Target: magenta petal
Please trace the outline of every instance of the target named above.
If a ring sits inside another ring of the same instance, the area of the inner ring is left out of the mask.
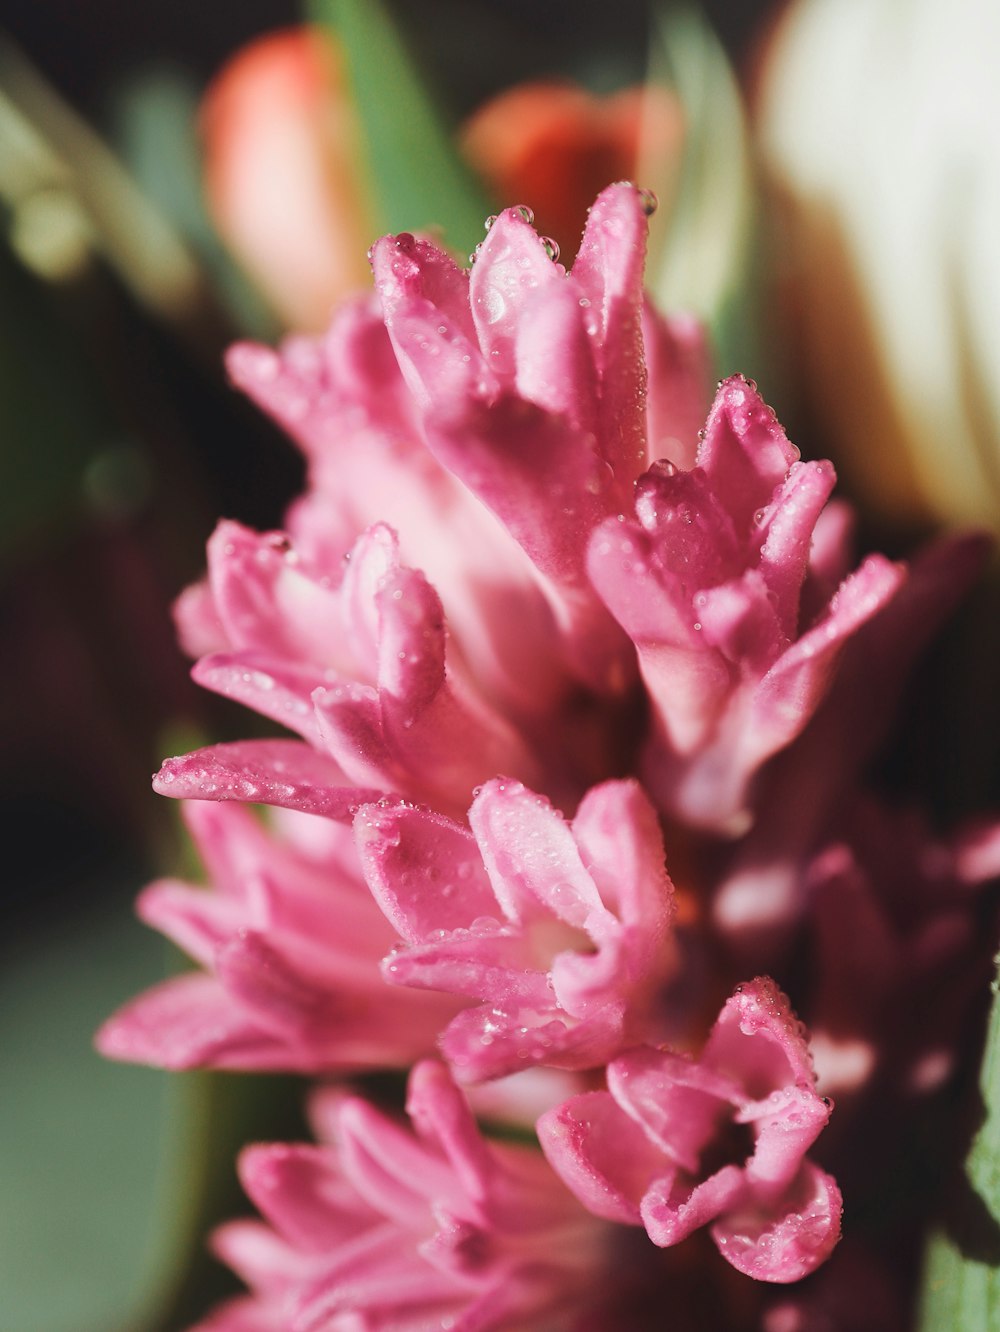
[[[545,285],[527,302],[516,328],[517,388],[518,395],[551,413],[563,415],[583,434],[596,438],[599,427],[598,383],[592,352],[592,340],[588,334],[578,286],[572,282],[559,281]],[[596,458],[595,480],[607,486],[606,463]]]
[[[343,684],[314,690],[312,700],[321,744],[347,774],[348,778],[376,789],[398,790],[406,784],[407,775],[391,751],[383,732],[382,715],[377,692],[366,685]]]
[[[471,343],[475,342],[475,330],[470,312],[469,275],[443,250],[425,238],[403,234],[381,238],[373,248],[372,263],[375,282],[385,319],[390,327],[397,313],[413,304],[438,311]]]
[[[608,1086],[617,1103],[637,1124],[641,1124],[646,1134],[670,1160],[691,1173],[697,1172],[701,1152],[715,1134],[721,1122],[731,1116],[733,1103],[740,1099],[740,1089],[734,1081],[685,1056],[638,1046],[613,1060],[607,1070]]]
[[[408,808],[387,811],[375,805],[361,808],[355,820],[355,832],[366,881],[385,914],[404,939],[416,944],[439,930],[453,930],[497,913],[497,902],[486,876],[477,844],[467,830],[442,815]]]
[[[313,1256],[298,1251],[270,1227],[256,1220],[237,1220],[228,1222],[214,1230],[210,1238],[210,1250],[221,1261],[232,1267],[251,1288],[263,1294],[278,1294],[286,1290],[291,1282],[306,1276],[314,1266]],[[274,1332],[272,1320],[266,1332]],[[273,1306],[269,1307],[273,1318]]]
[[[459,1081],[469,1084],[506,1076],[536,1063],[564,1069],[587,1069],[600,1064],[621,1045],[621,1022],[615,1023],[616,1013],[600,1013],[592,1019],[573,1023],[567,1022],[565,1012],[554,1005],[544,1008],[544,999],[535,996],[531,1006],[519,1007],[523,985],[515,983],[512,976],[509,994],[511,1001],[510,1012],[498,1006],[465,1009],[453,1019],[439,1040],[440,1048]]]
[[[495,922],[483,917],[470,929],[459,929],[429,943],[417,944],[390,954],[382,964],[382,974],[389,983],[477,998],[489,997],[492,1002],[543,1007],[551,1003],[552,995],[544,973],[533,966],[529,946],[519,934],[497,927]]]
[[[224,988],[237,1000],[251,1010],[262,1027],[276,1036],[293,1040],[325,1017],[329,1021],[328,998],[319,988],[308,983],[297,969],[292,965],[256,931],[242,930],[239,935],[226,941],[216,953],[216,972]]]
[[[645,408],[646,375],[642,341],[643,272],[648,226],[643,194],[632,184],[619,183],[604,189],[592,206],[571,276],[590,303],[590,331],[595,343],[594,355],[601,381],[601,433],[606,459],[618,476],[623,494],[645,458],[646,432]]]
[[[772,411],[758,394],[755,387],[741,376],[734,376],[722,382],[710,412],[697,458],[698,465],[704,469],[723,508],[733,517],[737,530],[751,531],[755,512],[770,503],[773,493],[799,455],[798,449],[790,443]]]
[[[302,743],[289,740],[259,740],[216,745],[182,756],[165,760],[152,785],[160,794],[183,799],[259,802],[339,820],[349,819],[361,803],[378,798],[381,789],[350,786],[342,771],[331,759]]]
[[[830,1176],[809,1162],[803,1162],[801,1175],[794,1192],[786,1202],[787,1210],[773,1216],[744,1216],[737,1212],[728,1215],[711,1227],[712,1236],[723,1257],[739,1271],[755,1279],[778,1283],[797,1281],[806,1276],[827,1259],[839,1240],[842,1206],[840,1190]]]
[[[797,1174],[803,1157],[828,1122],[833,1105],[818,1096],[810,1082],[810,1086],[790,1086],[780,1093],[772,1092],[767,1100],[755,1106],[747,1106],[737,1118],[741,1122],[752,1122],[757,1136],[754,1153],[746,1166],[746,1179],[752,1184],[757,1200],[766,1201],[769,1196],[777,1198],[784,1194]]]
[[[654,1173],[664,1169],[662,1158],[645,1139],[641,1131],[616,1104],[606,1091],[584,1093],[543,1114],[537,1122],[537,1131],[541,1146],[552,1167],[580,1201],[595,1215],[625,1224],[641,1225],[639,1203]]]
[[[365,1201],[398,1223],[418,1231],[426,1226],[429,1197],[446,1205],[457,1201],[462,1195],[451,1168],[430,1145],[421,1142],[405,1129],[363,1101],[352,1098],[341,1104],[338,1117],[338,1144],[344,1176]]]
[[[415,1066],[410,1075],[407,1094],[406,1111],[418,1134],[441,1149],[454,1170],[465,1192],[478,1204],[484,1201],[490,1177],[493,1171],[491,1158],[464,1095],[455,1085],[443,1066],[437,1061],[426,1060]]]
[[[736,1165],[727,1165],[693,1188],[678,1182],[669,1174],[655,1180],[642,1200],[641,1210],[642,1220],[652,1241],[660,1247],[668,1247],[683,1241],[696,1230],[708,1224],[737,1204],[746,1192],[741,1171]]]
[[[335,664],[344,654],[337,595],[333,590],[303,573],[290,547],[289,539],[280,533],[259,534],[231,521],[220,522],[208,544],[209,575],[217,612],[227,632],[229,648],[239,651],[247,650],[319,664]]]
[[[852,634],[885,607],[898,591],[907,576],[904,569],[878,556],[870,556],[840,587],[821,622],[788,648],[757,686],[753,703],[754,724],[750,732],[752,749],[759,759],[769,756],[796,736],[814,713],[828,687],[837,658]]]
[[[626,926],[641,929],[650,953],[660,946],[674,913],[673,886],[665,870],[663,841],[657,813],[636,781],[608,782],[591,789],[584,798],[572,823],[573,835],[604,905]]]
[[[250,1199],[283,1236],[299,1249],[319,1254],[353,1237],[359,1227],[370,1223],[377,1217],[342,1180],[330,1149],[307,1145],[272,1144],[251,1146],[241,1153],[239,1164],[240,1180]]]
[[[248,707],[298,733],[315,744],[321,744],[321,734],[310,700],[311,693],[321,682],[322,674],[316,667],[265,657],[255,652],[217,654],[201,659],[193,668],[192,675],[198,684]]]
[[[137,899],[136,912],[144,923],[158,930],[203,966],[210,967],[219,945],[240,927],[244,913],[240,906],[219,893],[210,893],[175,880],[159,880],[147,886]]]
[[[558,582],[580,587],[583,582],[583,557],[590,532],[607,511],[599,493],[603,476],[611,479],[594,446],[582,448],[579,435],[567,420],[552,416],[511,393],[490,402],[472,398],[458,406],[441,399],[444,404],[428,415],[426,426],[428,446],[440,463],[465,483],[500,520],[542,573]]]
[[[593,914],[599,919],[608,915],[594,884],[583,865],[569,826],[544,798],[526,789],[521,783],[498,778],[482,787],[468,814],[495,894],[510,919],[532,918],[542,906],[568,924],[586,929]]]
[[[472,313],[480,346],[490,368],[499,375],[512,376],[515,370],[515,345],[525,304],[540,290],[546,290],[565,280],[564,272],[553,264],[537,234],[516,208],[508,208],[499,214],[483,241],[470,275],[469,291]]]
[[[419,712],[428,706],[444,685],[445,673],[445,633],[444,616],[439,597],[420,572],[401,568],[385,575],[376,593],[379,616],[378,669],[378,686],[403,706],[411,723]]]
[[[257,1020],[233,1004],[216,978],[200,973],[171,979],[151,989],[128,1004],[104,1024],[94,1039],[98,1050],[107,1057],[174,1070],[211,1066],[220,1068],[273,1069],[289,1067],[281,1045],[260,1029]]]
[[[783,486],[776,492],[770,511],[765,510],[760,529],[766,534],[760,554],[760,570],[777,607],[784,636],[790,640],[797,633],[800,590],[811,559],[814,531],[836,481],[832,466],[827,461],[794,464]]]
[[[749,1097],[756,1101],[762,1100],[771,1093],[796,1084],[813,1086],[814,1076],[804,1029],[792,1011],[787,998],[769,978],[759,977],[739,987],[727,1001],[705,1046],[703,1061],[721,1074],[741,1084]]]

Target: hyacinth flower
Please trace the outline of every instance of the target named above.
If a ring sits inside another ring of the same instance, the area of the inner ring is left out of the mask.
[[[194,802],[184,805],[184,817],[211,880],[210,890],[168,878],[149,885],[137,901],[140,919],[161,931],[200,964],[200,970],[171,978],[135,999],[103,1025],[96,1042],[106,1056],[175,1069],[203,1066],[235,1069],[321,1071],[406,1065],[433,1051],[437,1031],[455,1012],[455,1003],[434,995],[417,995],[404,1008],[379,975],[379,961],[393,941],[393,933],[371,899],[360,874],[348,825],[284,813],[280,830],[269,831],[247,810],[235,805]]]
[[[605,693],[622,690],[634,673],[629,645],[588,586],[584,564],[587,536],[596,523],[626,506],[633,480],[652,459],[647,443],[686,436],[704,414],[706,357],[700,334],[690,320],[669,326],[643,303],[642,276],[649,198],[624,183],[605,190],[593,206],[571,274],[554,260],[555,246],[533,230],[528,209],[507,209],[494,220],[469,273],[430,241],[405,234],[380,240],[371,252],[378,303],[357,303],[341,311],[325,340],[291,339],[279,353],[250,344],[234,348],[228,361],[231,377],[297,439],[309,458],[311,493],[289,514],[289,529],[298,546],[342,554],[360,530],[381,519],[399,532],[402,559],[423,570],[440,593],[453,634],[483,687],[521,715],[545,716],[574,680]],[[644,328],[664,373],[648,399],[656,419],[647,430],[646,372],[642,351]]]
[[[252,1294],[225,1305],[198,1326],[197,1332],[267,1332],[365,1328],[373,1332],[425,1332],[446,1327],[458,1332],[570,1329],[605,1275],[600,1253],[609,1228],[578,1205],[536,1149],[484,1141],[463,1098],[441,1065],[424,1061],[411,1073],[407,1105],[412,1131],[357,1098],[336,1095],[317,1105],[316,1114],[332,1146],[278,1145],[249,1147],[240,1160],[240,1174],[246,1191],[268,1222],[240,1221],[227,1224],[215,1235],[215,1249],[249,1284]]]
[[[752,383],[737,375],[721,384],[691,468],[664,458],[637,481],[633,519],[605,521],[590,541],[588,565],[592,582],[635,643],[655,718],[643,765],[647,785],[668,812],[688,823],[731,834],[745,831],[750,821],[750,784],[763,763],[799,736],[826,693],[840,653],[854,632],[888,604],[903,582],[904,571],[878,555],[870,557],[818,606],[812,605],[825,565],[839,561],[842,524],[819,522],[836,477],[828,461],[804,463]],[[814,558],[821,575],[809,583]]]
[[[996,905],[983,890],[1000,875],[1000,825],[972,823],[947,838],[933,838],[914,812],[896,813],[867,800],[854,809],[842,836],[815,856],[805,876],[809,907],[802,926],[811,939],[813,960],[803,1010],[808,1017],[812,1050],[820,1088],[838,1097],[841,1118],[854,1112],[861,1094],[876,1096],[883,1105],[912,1102],[936,1092],[954,1076],[962,1040],[977,1021],[977,1006],[987,992],[996,932]],[[912,1022],[912,996],[918,992],[936,996],[918,1024]]]
[[[469,810],[470,830],[431,811],[366,806],[355,819],[365,876],[374,896],[404,941],[383,964],[386,979],[398,985],[448,992],[479,1003],[460,1012],[441,1034],[440,1047],[460,1081],[473,1083],[539,1064],[569,1069],[590,1068],[659,1030],[659,990],[676,965],[672,939],[673,896],[655,812],[635,782],[609,782],[588,792],[571,825],[544,799],[511,780],[498,779],[484,785]]]
[[[804,1155],[829,1119],[831,1103],[818,1095],[803,1031],[780,990],[764,977],[738,988],[726,1003],[698,1060],[666,1050],[641,1047],[627,1051],[607,1064],[608,1091],[585,1092],[542,1116],[538,1125],[540,1141],[554,1168],[589,1209],[610,1220],[644,1226],[655,1245],[671,1247],[705,1225],[723,1257],[742,1273],[764,1281],[791,1283],[813,1271],[831,1253],[840,1235],[841,1197],[835,1181]]]
[[[754,788],[755,823],[751,833],[739,842],[712,895],[713,926],[740,961],[740,970],[771,970],[781,963],[808,907],[806,887],[813,861],[851,825],[864,772],[896,720],[905,684],[917,659],[983,570],[991,545],[981,532],[944,536],[916,554],[900,587],[883,610],[858,628],[845,644],[835,679],[804,732],[790,748],[773,760]],[[850,565],[852,515],[845,507],[835,503],[826,509],[814,535],[808,592],[813,606],[822,605],[846,576]]]
[[[487,704],[447,647],[441,602],[423,575],[400,564],[396,535],[382,523],[365,531],[333,572],[303,556],[281,533],[259,535],[232,522],[223,522],[208,543],[208,579],[183,595],[177,610],[188,645],[205,651],[192,672],[198,683],[241,702],[298,732],[315,750],[333,760],[328,785],[342,790],[345,808],[390,790],[456,813],[464,812],[474,786],[501,769],[535,780],[541,770],[518,734]],[[168,794],[233,798],[233,786],[217,784],[215,755],[210,751],[167,762],[156,786]],[[246,778],[259,799],[262,781],[270,774],[270,742],[239,747]],[[294,805],[299,787],[277,802]],[[308,770],[312,757],[303,745],[302,761]]]

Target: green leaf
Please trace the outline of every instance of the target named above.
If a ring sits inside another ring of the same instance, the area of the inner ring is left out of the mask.
[[[980,1078],[984,1117],[971,1146],[946,1223],[933,1233],[927,1250],[920,1309],[920,1332],[981,1332],[1000,1325],[1000,988],[993,982],[994,997]]]
[[[367,167],[383,230],[395,232],[443,228],[445,243],[459,252],[468,252],[482,239],[484,219],[491,210],[486,194],[460,158],[451,129],[417,68],[386,6],[379,0],[311,0],[310,10],[318,22],[333,29],[345,54],[360,120],[367,145]]]

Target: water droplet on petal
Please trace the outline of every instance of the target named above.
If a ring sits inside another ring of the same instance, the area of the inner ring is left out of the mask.
[[[533,224],[534,220],[534,211],[529,207],[523,204],[515,206],[514,211],[529,225]]]
[[[656,211],[658,207],[658,198],[655,192],[646,188],[639,188],[638,193],[640,206],[644,214],[648,217],[653,215]]]
[[[488,233],[497,220],[497,215],[490,215],[485,219],[484,226],[485,231]]]
[[[560,254],[560,248],[556,241],[549,237],[543,235],[539,240],[546,253],[548,258],[554,262],[558,261]]]

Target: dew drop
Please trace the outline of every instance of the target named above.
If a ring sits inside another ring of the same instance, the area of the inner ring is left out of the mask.
[[[655,192],[647,188],[639,188],[638,193],[640,206],[644,214],[648,217],[652,216],[657,210],[659,201]]]
[[[497,215],[490,215],[485,219],[484,228],[486,232],[489,232],[497,220]]]
[[[767,514],[766,509],[762,508],[754,512],[753,521],[758,526],[762,526],[766,519]]]
[[[540,243],[545,251],[548,258],[554,262],[557,262],[560,256],[560,248],[556,241],[549,237],[545,236],[539,238]]]
[[[532,209],[526,205],[516,205],[514,210],[521,218],[525,222],[530,225],[534,223],[534,213]]]

